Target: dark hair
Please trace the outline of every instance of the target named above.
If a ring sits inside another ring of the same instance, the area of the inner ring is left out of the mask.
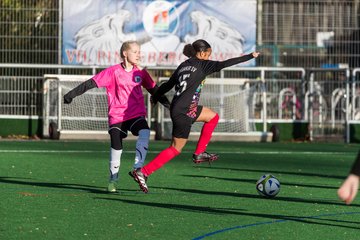
[[[185,45],[183,50],[183,54],[188,57],[193,57],[195,56],[197,52],[207,51],[210,47],[211,48],[210,44],[206,41],[202,39],[198,39],[200,40],[197,40],[191,44],[187,44]]]

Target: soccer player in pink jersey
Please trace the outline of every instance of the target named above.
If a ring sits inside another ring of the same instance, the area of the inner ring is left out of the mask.
[[[150,134],[150,129],[145,118],[146,111],[143,93],[141,87],[144,87],[152,95],[156,92],[158,87],[149,74],[145,69],[141,69],[138,65],[140,61],[140,45],[135,41],[128,41],[123,43],[120,50],[120,54],[123,60],[121,63],[107,68],[81,84],[64,95],[64,103],[68,104],[72,102],[72,99],[95,87],[100,88],[106,88],[108,107],[108,113],[109,131],[111,142],[109,167],[110,173],[108,188],[108,192],[117,192],[116,186],[118,182],[119,176],[118,176],[123,148],[122,140],[127,136],[129,130],[134,136],[138,136],[136,144],[136,150],[135,159],[133,167],[137,169],[143,166],[147,153]],[[165,107],[169,108],[170,104],[167,98],[163,97],[160,101]],[[132,171],[128,172],[131,176]]]

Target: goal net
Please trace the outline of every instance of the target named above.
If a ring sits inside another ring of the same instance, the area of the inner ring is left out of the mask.
[[[73,99],[72,104],[63,104],[63,96],[75,87],[92,77],[88,75],[44,75],[43,116],[43,132],[45,137],[57,139],[61,136],[61,138],[83,139],[108,138],[108,110],[107,97],[105,88],[94,88],[79,96]]]
[[[91,78],[93,76],[85,75],[44,75],[43,116],[43,132],[45,137],[56,139],[101,139],[108,138],[108,109],[106,92],[104,88],[94,88],[77,97],[69,104],[63,104],[63,95],[81,83]],[[239,141],[263,141],[266,133],[256,132],[255,124],[253,114],[255,101],[254,101],[257,91],[256,82],[248,79],[222,79],[208,78],[201,92],[200,104],[210,108],[218,113],[220,118],[212,138],[214,140]],[[158,139],[171,139],[172,123],[170,117],[169,111],[160,104],[157,107],[157,111],[152,111],[149,95],[144,90],[146,104],[148,112],[147,118],[150,126],[155,122],[157,123],[151,128],[156,130],[155,137]],[[203,125],[202,123],[195,123],[192,128],[189,140],[197,140]],[[174,93],[170,91],[167,95],[170,101]]]
[[[234,79],[208,78],[202,90],[199,104],[210,108],[219,114],[219,122],[213,134],[213,139],[215,138],[221,140],[233,140],[232,138],[239,141],[246,140],[240,137],[248,138],[247,140],[252,137],[255,141],[263,134],[260,132],[256,132],[256,128],[253,116],[254,110],[254,99],[257,89],[256,82],[251,83],[249,79]],[[169,112],[160,106],[158,119],[161,130],[162,137],[166,139],[171,137],[172,126]],[[191,135],[194,136],[194,140],[198,137],[202,129],[203,123],[194,123],[191,130]],[[174,94],[174,90],[168,94],[169,100]],[[163,80],[168,80],[164,78]]]

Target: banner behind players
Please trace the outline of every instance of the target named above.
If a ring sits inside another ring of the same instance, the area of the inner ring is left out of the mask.
[[[212,60],[223,60],[254,51],[256,43],[256,0],[232,0],[214,1],[210,0],[188,1],[170,1],[160,0],[156,1],[132,0],[108,0],[104,1],[94,0],[63,0],[63,31],[62,64],[89,65],[96,65],[107,66],[116,64],[120,62],[119,48],[125,40],[136,40],[141,44],[142,60],[142,66],[176,66],[186,58],[182,53],[183,46],[200,38],[207,40],[212,46]],[[253,66],[256,61],[249,61],[241,66]]]

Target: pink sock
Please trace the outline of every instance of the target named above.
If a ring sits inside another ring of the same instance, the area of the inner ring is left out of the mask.
[[[177,149],[172,146],[169,146],[171,147],[165,149],[161,152],[150,162],[143,167],[142,166],[141,171],[144,175],[148,176],[160,168],[166,163],[175,157],[180,153]]]
[[[217,113],[210,121],[204,124],[202,129],[201,133],[197,146],[195,153],[197,155],[204,152],[205,151],[210,140],[213,132],[217,125],[219,119],[219,115]]]

